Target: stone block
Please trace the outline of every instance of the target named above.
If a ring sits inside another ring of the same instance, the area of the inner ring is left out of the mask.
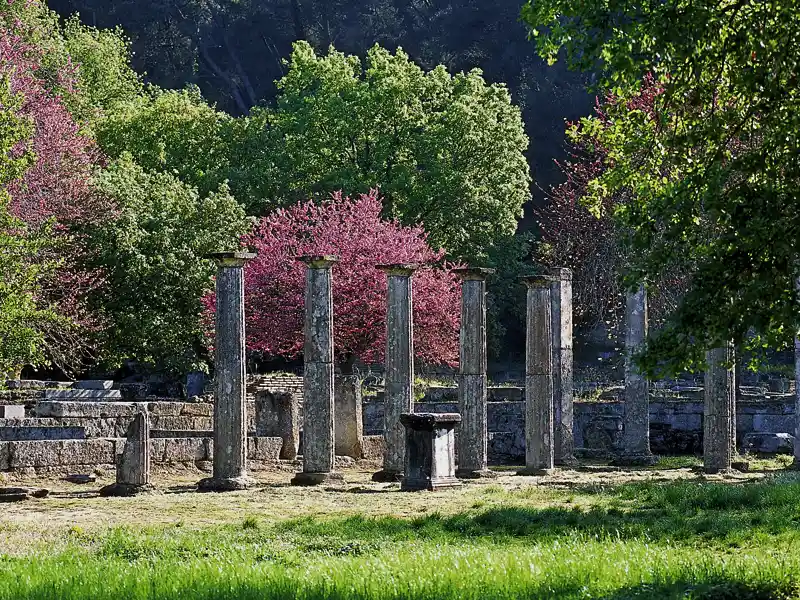
[[[183,416],[208,417],[213,417],[214,406],[213,403],[204,403],[183,403],[181,406],[181,410],[180,415]]]
[[[361,380],[356,377],[336,376],[334,384],[334,420],[335,454],[339,456],[346,456],[356,459],[362,457],[363,421],[361,386]]]
[[[30,441],[53,440],[82,439],[86,438],[84,427],[60,427],[56,426],[18,427],[0,427],[0,441]]]
[[[205,438],[165,438],[164,455],[164,462],[169,463],[187,463],[205,460],[210,460],[212,457],[206,454],[206,449]]]
[[[283,441],[280,458],[287,460],[294,460],[298,454],[300,425],[299,414],[299,399],[295,393],[284,391],[262,391],[257,392],[254,404],[253,427],[257,436],[264,437],[280,437]]]
[[[62,464],[69,465],[90,465],[111,464],[115,464],[116,448],[115,440],[108,440],[96,439],[94,440],[68,440],[57,442],[61,444],[61,456]]]
[[[84,380],[75,382],[72,386],[73,389],[86,390],[111,390],[114,384],[113,380]]]
[[[10,444],[9,442],[0,442],[0,471],[6,471],[10,469],[10,461],[11,457]]]
[[[37,403],[35,410],[36,415],[40,417],[47,417],[104,418],[133,417],[140,410],[146,409],[146,405],[139,403],[117,402],[77,402],[44,400]]]
[[[748,433],[743,440],[743,447],[746,451],[753,452],[775,454],[793,454],[795,437],[788,433]]]
[[[460,483],[455,477],[455,444],[454,431],[461,418],[460,414],[452,413],[441,414],[427,413],[402,413],[400,420],[405,429],[406,439],[405,463],[401,489],[405,491],[432,490],[460,487]]]
[[[279,437],[248,437],[248,447],[247,456],[248,460],[270,462],[276,462],[280,459],[280,455],[283,444],[283,439]]]
[[[490,402],[504,402],[508,403],[517,402],[523,403],[525,399],[524,388],[518,387],[489,387],[487,393],[487,400]]]
[[[24,406],[20,405],[0,405],[0,418],[5,419],[25,419],[25,410]]]
[[[152,416],[166,416],[177,417],[182,415],[184,403],[178,402],[174,402],[156,401],[156,402],[147,402],[147,411]]]
[[[123,399],[131,401],[145,399],[149,393],[149,384],[145,383],[122,383],[118,386]]]
[[[762,415],[753,415],[753,433],[794,433],[795,429],[795,420],[793,415],[773,414],[766,414]]]
[[[68,390],[45,390],[45,400],[84,401],[100,401],[121,400],[122,396],[119,390],[78,389],[77,389],[72,389]]]
[[[488,458],[490,463],[495,464],[519,464],[524,463],[525,457],[525,449],[524,430],[520,430],[508,432],[493,432],[488,434]]]
[[[362,458],[366,460],[375,461],[382,461],[385,450],[385,441],[383,435],[365,435],[362,439]]]

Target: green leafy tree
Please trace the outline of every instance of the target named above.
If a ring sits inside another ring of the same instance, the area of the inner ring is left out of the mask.
[[[239,237],[248,230],[248,222],[243,211],[224,185],[214,192],[203,196],[171,174],[147,172],[133,162],[130,155],[124,155],[97,176],[97,188],[117,201],[121,212],[114,223],[91,230],[91,240],[99,250],[93,266],[106,271],[106,283],[94,298],[95,306],[109,326],[102,335],[109,363],[118,364],[126,357],[175,373],[201,368],[205,355],[200,316],[202,310],[201,299],[210,289],[215,265],[202,257],[212,252],[239,248]]]
[[[690,287],[661,333],[651,341],[643,363],[652,373],[702,365],[704,349],[721,345],[727,340],[777,348],[786,345],[800,327],[800,304],[794,291],[800,253],[800,87],[800,14],[793,3],[766,3],[753,1],[670,0],[656,4],[624,0],[538,0],[523,7],[523,18],[532,26],[540,54],[553,62],[562,50],[573,67],[598,71],[602,82],[622,100],[605,121],[586,119],[581,128],[608,150],[608,169],[588,185],[588,201],[596,208],[605,196],[628,189],[632,199],[617,211],[620,221],[633,232],[629,281],[654,280],[668,268],[684,268]],[[630,107],[624,100],[634,98],[648,72],[664,86],[653,113]]]
[[[461,259],[483,259],[496,238],[514,233],[524,204],[529,198],[530,173],[524,153],[528,145],[518,107],[513,106],[506,86],[486,83],[479,70],[451,75],[441,66],[426,73],[400,49],[394,54],[375,45],[368,53],[364,67],[358,58],[332,50],[325,56],[318,56],[307,42],[296,43],[286,75],[280,82],[276,109],[256,109],[245,127],[244,144],[261,146],[265,150],[251,157],[249,178],[238,176],[250,185],[236,196],[261,212],[311,196],[323,196],[337,189],[356,194],[380,185],[386,215],[407,224],[423,223],[433,245],[445,248],[451,256]]]
[[[9,209],[10,197],[5,187],[22,177],[34,158],[27,148],[32,132],[31,123],[18,115],[24,97],[11,91],[9,78],[0,79],[0,379],[15,375],[24,366],[45,363],[43,326],[56,320],[55,314],[47,307],[42,307],[38,301],[42,277],[52,265],[37,258],[48,246],[47,226],[39,228],[29,228],[20,220],[11,215]]]

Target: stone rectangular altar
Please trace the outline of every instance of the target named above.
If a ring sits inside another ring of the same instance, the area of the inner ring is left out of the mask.
[[[406,438],[405,468],[400,490],[407,491],[429,490],[433,491],[461,486],[460,482],[455,476],[455,426],[462,421],[458,413],[402,413],[399,420],[405,428]]]

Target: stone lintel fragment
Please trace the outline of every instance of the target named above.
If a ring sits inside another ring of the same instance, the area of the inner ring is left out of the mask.
[[[337,255],[303,255],[296,257],[297,260],[306,264],[310,268],[326,268],[340,261]]]
[[[395,263],[391,264],[380,264],[376,265],[376,269],[380,270],[391,276],[410,276],[422,266],[420,264],[412,263]]]
[[[485,280],[488,276],[496,272],[496,270],[491,268],[477,267],[464,267],[460,268],[456,268],[450,271],[464,281],[474,280],[481,281]]]
[[[204,258],[216,261],[218,267],[241,267],[248,261],[256,258],[257,254],[253,253],[237,251],[230,251],[228,252],[218,252],[205,255]]]

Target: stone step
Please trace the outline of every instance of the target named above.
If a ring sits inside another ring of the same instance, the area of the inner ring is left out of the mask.
[[[5,419],[21,419],[25,418],[25,407],[22,405],[0,405],[0,418]]]
[[[84,380],[73,383],[72,389],[87,390],[111,390],[114,384],[113,380]]]
[[[55,381],[43,380],[8,380],[4,382],[6,388],[12,390],[21,390],[56,389],[70,389],[74,382]]]
[[[74,426],[70,427],[50,426],[20,426],[18,427],[12,426],[10,427],[0,427],[0,441],[34,441],[49,440],[86,439],[86,431],[84,427]]]
[[[69,390],[45,390],[45,400],[81,400],[86,401],[90,400],[103,401],[122,399],[122,395],[120,390],[100,389],[73,389]]]
[[[209,417],[213,416],[213,403],[192,403],[159,401],[155,402],[125,402],[61,401],[43,400],[36,403],[35,414],[39,417],[62,418],[107,418],[132,417],[141,411],[149,412],[151,416],[164,416]],[[255,409],[248,407],[248,412]]]

